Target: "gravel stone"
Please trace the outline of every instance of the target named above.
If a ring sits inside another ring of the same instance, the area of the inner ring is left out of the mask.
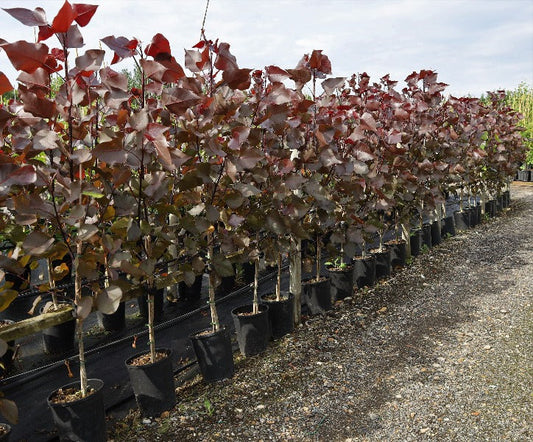
[[[469,231],[447,239],[374,288],[355,292],[352,297],[336,304],[334,310],[323,316],[310,318],[291,335],[271,344],[264,354],[246,359],[237,356],[235,378],[207,386],[199,376],[178,388],[178,403],[168,417],[155,419],[153,426],[145,427],[137,411],[133,411],[123,420],[114,423],[108,439],[118,441],[397,441],[524,441],[533,439],[531,388],[533,384],[532,356],[533,234],[533,185],[514,183],[511,194],[513,201],[509,210]],[[209,413],[204,404],[208,399],[212,407]]]

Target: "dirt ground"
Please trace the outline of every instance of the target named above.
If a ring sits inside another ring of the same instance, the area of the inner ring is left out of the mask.
[[[292,334],[272,344],[265,354],[245,359],[238,356],[234,379],[207,386],[198,376],[177,388],[178,403],[171,412],[153,420],[142,419],[135,410],[122,420],[110,422],[109,439],[117,441],[345,441],[525,441],[533,438],[531,425],[533,373],[532,367],[533,229],[533,183],[514,183],[511,192],[511,208],[496,218],[485,220],[481,225],[447,239],[374,288],[356,292],[353,298],[337,304],[327,316],[310,318]]]

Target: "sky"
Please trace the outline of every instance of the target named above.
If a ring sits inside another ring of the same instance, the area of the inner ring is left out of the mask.
[[[295,67],[303,55],[318,48],[331,59],[333,76],[348,76],[366,71],[374,82],[387,73],[403,86],[403,79],[413,71],[431,69],[438,72],[440,81],[450,84],[445,93],[457,96],[479,96],[488,90],[515,89],[522,81],[533,86],[533,0],[210,0],[205,25],[207,38],[229,43],[240,67],[260,69],[273,64],[285,69]],[[191,49],[199,40],[207,0],[74,0],[72,2],[98,4],[99,8],[90,23],[81,30],[86,44],[79,55],[86,49],[98,48],[99,39],[111,35],[137,38],[147,45],[156,33],[161,33],[169,40],[173,54],[183,66],[184,49]],[[33,28],[24,26],[4,11],[0,10],[0,37],[9,42],[20,40],[35,41]],[[22,7],[32,9],[39,6],[45,9],[50,23],[65,0],[1,0],[0,8]],[[0,69],[13,83],[17,75],[4,52],[0,50]],[[52,47],[60,46],[52,38],[44,42]],[[114,66],[118,70],[131,67],[123,63]],[[113,56],[109,50],[108,62]]]

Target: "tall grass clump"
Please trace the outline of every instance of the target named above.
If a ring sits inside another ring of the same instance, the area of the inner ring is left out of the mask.
[[[520,123],[525,129],[522,133],[523,138],[528,150],[526,158],[527,164],[532,165],[533,163],[533,88],[526,83],[522,83],[514,90],[506,92],[506,100],[508,105],[523,115],[523,118]]]

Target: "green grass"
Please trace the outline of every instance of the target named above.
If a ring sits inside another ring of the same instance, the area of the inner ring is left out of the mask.
[[[532,87],[525,83],[521,83],[515,90],[507,91],[506,96],[507,104],[516,111],[520,112],[523,116],[520,125],[526,129],[522,133],[525,143],[528,148],[528,152],[526,158],[526,162],[531,165],[533,162],[533,87]]]

